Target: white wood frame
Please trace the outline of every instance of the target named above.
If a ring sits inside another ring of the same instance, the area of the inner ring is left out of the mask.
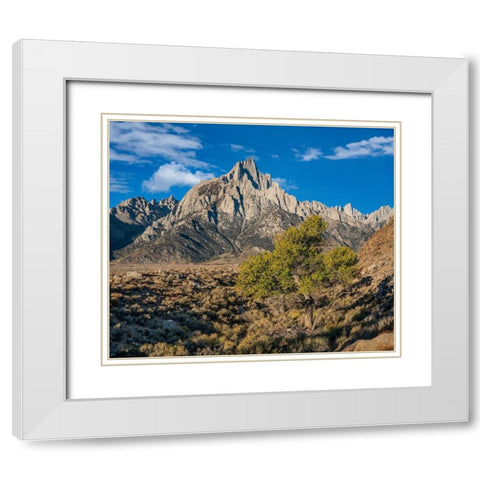
[[[13,433],[20,439],[50,439],[311,428],[322,427],[468,421],[468,228],[468,132],[467,61],[460,59],[404,57],[142,45],[23,40],[14,45],[13,57],[14,195]],[[253,394],[82,400],[66,400],[66,280],[65,86],[68,79],[98,81],[345,90],[431,93],[433,100],[433,265],[432,387]]]

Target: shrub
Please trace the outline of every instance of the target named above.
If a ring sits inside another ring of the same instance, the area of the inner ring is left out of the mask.
[[[171,345],[164,342],[159,342],[153,345],[151,344],[143,344],[139,349],[141,353],[145,354],[150,357],[160,357],[183,356],[188,355],[187,349],[182,345]]]

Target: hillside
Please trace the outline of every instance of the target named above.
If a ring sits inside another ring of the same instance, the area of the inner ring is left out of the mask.
[[[369,313],[361,320],[362,332],[362,338],[368,340],[361,340],[351,343],[347,343],[338,347],[346,351],[371,350],[387,350],[393,348],[394,300],[394,222],[393,217],[384,227],[376,232],[362,247],[358,253],[359,263],[358,282],[350,296],[351,300],[362,304],[363,311]]]

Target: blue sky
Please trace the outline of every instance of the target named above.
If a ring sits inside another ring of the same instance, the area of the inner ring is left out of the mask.
[[[199,123],[174,123],[110,121],[110,205],[114,206],[125,199],[136,196],[159,200],[173,194],[179,201],[189,189],[198,182],[227,173],[236,162],[253,156],[260,171],[268,173],[288,192],[301,200],[317,200],[329,206],[350,204],[366,214],[384,205],[393,206],[394,172],[393,151],[393,129],[379,128],[297,126],[235,125]]]

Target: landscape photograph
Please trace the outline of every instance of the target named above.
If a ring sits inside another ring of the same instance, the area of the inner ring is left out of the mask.
[[[397,322],[395,315],[395,259],[394,190],[395,181],[394,128],[355,126],[231,123],[126,120],[108,121],[108,252],[108,358],[115,359],[187,357],[394,351]]]

